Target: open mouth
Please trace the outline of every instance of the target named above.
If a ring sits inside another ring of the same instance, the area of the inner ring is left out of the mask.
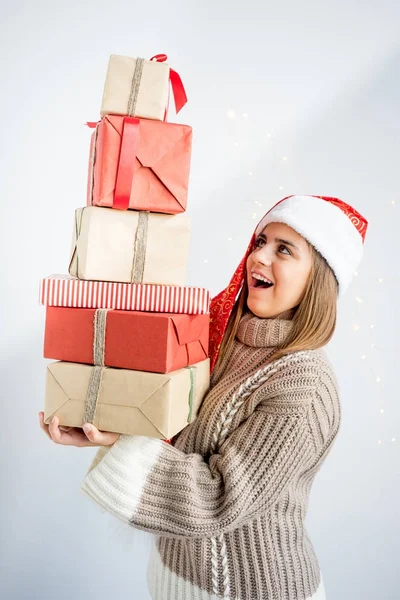
[[[258,279],[252,277],[251,282],[251,288],[266,289],[267,289],[273,286],[275,284],[271,283],[268,283]]]

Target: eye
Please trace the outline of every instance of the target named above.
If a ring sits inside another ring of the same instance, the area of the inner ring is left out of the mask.
[[[265,243],[265,239],[264,239],[261,237],[260,237],[255,240],[253,248],[255,249],[259,247],[260,247],[260,245]],[[282,244],[280,244],[278,248],[279,252],[280,251],[283,249],[287,251],[286,252],[282,252],[280,253],[290,255],[292,254],[290,250],[284,245]]]
[[[285,246],[282,244],[279,246],[279,249],[284,248],[286,251],[287,249],[288,254],[291,255],[291,253],[289,249]]]

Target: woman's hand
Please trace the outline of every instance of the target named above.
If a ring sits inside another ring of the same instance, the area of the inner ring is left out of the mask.
[[[94,426],[87,423],[83,425],[83,429],[79,428],[59,426],[59,419],[55,415],[49,425],[44,424],[44,413],[39,411],[39,418],[40,426],[49,438],[54,442],[58,444],[80,447],[95,446],[110,446],[120,437],[120,433],[106,432],[101,432]]]

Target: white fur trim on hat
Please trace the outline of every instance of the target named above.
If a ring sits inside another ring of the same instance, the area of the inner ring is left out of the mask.
[[[363,242],[362,237],[348,216],[336,205],[326,200],[313,196],[290,196],[275,206],[265,215],[256,228],[256,235],[262,232],[266,225],[272,222],[279,222],[287,224],[300,234],[320,252],[334,272],[339,284],[339,296],[343,295],[352,280],[353,275],[361,260],[363,252]]]

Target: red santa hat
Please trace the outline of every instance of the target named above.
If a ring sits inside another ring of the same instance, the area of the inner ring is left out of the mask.
[[[368,221],[352,207],[337,198],[311,195],[292,195],[281,200],[270,209],[257,225],[245,254],[234,274],[228,286],[212,299],[210,310],[210,336],[209,353],[211,361],[211,370],[214,367],[231,312],[245,279],[247,258],[253,249],[255,239],[270,222],[284,223],[290,226],[314,246],[325,259],[336,276],[339,286],[339,297],[343,296],[350,283],[355,270],[361,261]]]

